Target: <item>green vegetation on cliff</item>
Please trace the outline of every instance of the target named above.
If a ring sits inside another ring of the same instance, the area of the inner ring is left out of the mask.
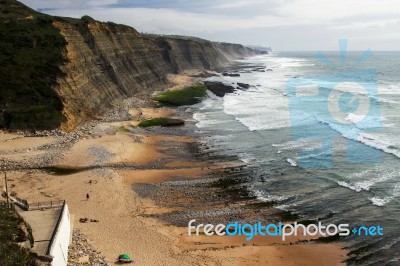
[[[159,93],[153,97],[154,100],[164,104],[177,106],[188,105],[192,105],[200,102],[205,95],[206,97],[206,93],[207,87],[202,83],[198,83],[198,84],[178,90],[171,90]]]
[[[205,44],[206,43],[210,43],[211,41],[196,37],[191,36],[173,35],[163,35],[148,33],[141,33],[142,36],[149,39],[156,40],[163,40],[170,39],[177,40],[194,41],[196,42]]]
[[[175,126],[179,126],[184,124],[184,121],[179,119],[163,118],[154,118],[152,119],[144,120],[139,123],[138,126],[141,127],[147,127],[160,126],[164,127]]]
[[[22,221],[14,212],[8,209],[4,203],[0,203],[0,261],[2,266],[8,266],[15,265],[28,266],[36,265],[35,259],[26,251],[13,242],[13,238],[16,239],[26,237],[20,232],[19,225]]]
[[[59,97],[53,88],[56,83],[57,77],[63,74],[60,68],[64,61],[63,53],[66,43],[63,37],[52,24],[54,18],[37,12],[14,0],[0,0],[0,118],[0,127],[12,129],[30,128],[37,129],[57,128],[64,119],[61,113],[63,105]]]

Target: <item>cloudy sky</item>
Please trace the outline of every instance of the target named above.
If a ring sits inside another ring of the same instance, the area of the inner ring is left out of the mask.
[[[204,0],[200,1],[176,0],[167,1],[159,0],[21,0],[27,5],[42,12],[54,15],[77,17],[88,15],[100,21],[111,21],[128,25],[135,27],[138,31],[167,34],[192,35],[216,41],[223,41],[270,46],[277,51],[291,50],[295,51],[306,50],[337,50],[337,39],[349,38],[349,50],[365,50],[370,47],[373,51],[382,50],[400,50],[400,3],[395,0],[245,0]]]

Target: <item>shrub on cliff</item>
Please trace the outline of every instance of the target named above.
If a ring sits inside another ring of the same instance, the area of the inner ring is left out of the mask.
[[[178,90],[171,90],[159,93],[153,97],[154,100],[159,102],[163,104],[178,106],[187,105],[192,105],[200,102],[205,95],[206,97],[206,86],[202,83],[198,83],[198,84]]]
[[[59,67],[64,63],[63,52],[66,44],[65,40],[58,30],[52,25],[53,21],[52,17],[37,12],[16,1],[6,0],[0,0],[0,7],[0,123],[0,127],[15,129],[33,128],[38,129],[57,127],[63,120],[61,113],[63,107],[62,102],[53,88],[57,81],[57,77],[64,74]]]
[[[9,266],[13,265],[30,266],[37,265],[35,259],[25,250],[21,248],[15,243],[11,240],[16,237],[21,233],[18,226],[22,221],[14,212],[8,209],[4,203],[0,203],[0,261],[2,266]]]
[[[85,15],[81,17],[81,20],[85,22],[95,22],[95,20],[91,17],[87,15]]]

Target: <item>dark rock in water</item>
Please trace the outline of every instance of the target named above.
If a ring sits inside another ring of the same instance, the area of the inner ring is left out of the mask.
[[[272,69],[268,69],[265,71],[274,71]]]
[[[254,72],[264,72],[265,70],[265,68],[263,67],[256,67],[251,70]]]
[[[247,89],[251,86],[249,84],[237,82],[237,85],[242,88],[245,89]]]
[[[205,81],[204,83],[209,91],[210,91],[219,97],[223,97],[225,94],[229,93],[233,93],[235,90],[235,88],[229,85],[227,85],[221,82],[219,82]]]
[[[240,74],[236,73],[227,73],[226,72],[222,73],[223,76],[236,77],[240,77]]]
[[[201,71],[201,72],[194,74],[188,76],[195,77],[206,78],[214,76],[218,75],[217,74],[205,71]]]
[[[184,120],[179,119],[175,119],[167,118],[166,117],[164,125],[161,125],[165,127],[174,126],[180,126],[185,124]]]

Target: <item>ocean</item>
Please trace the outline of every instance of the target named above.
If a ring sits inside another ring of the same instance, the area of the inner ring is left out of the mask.
[[[349,223],[351,227],[379,225],[383,228],[383,236],[350,236],[340,239],[348,244],[351,257],[348,264],[377,265],[400,265],[400,259],[400,116],[400,52],[373,52],[370,58],[365,57],[362,52],[348,52],[344,58],[339,52],[325,52],[323,57],[314,52],[275,52],[268,55],[258,56],[238,61],[239,67],[232,71],[240,73],[240,77],[219,76],[209,77],[209,81],[220,81],[236,87],[238,82],[249,84],[251,88],[226,95],[222,98],[209,93],[208,98],[198,105],[194,116],[198,130],[213,147],[214,151],[224,156],[235,156],[256,170],[250,181],[245,184],[248,192],[264,201],[274,203],[274,207],[298,214],[301,219],[319,220],[325,223]],[[298,99],[303,91],[309,96]],[[339,93],[332,94],[333,89]]]

